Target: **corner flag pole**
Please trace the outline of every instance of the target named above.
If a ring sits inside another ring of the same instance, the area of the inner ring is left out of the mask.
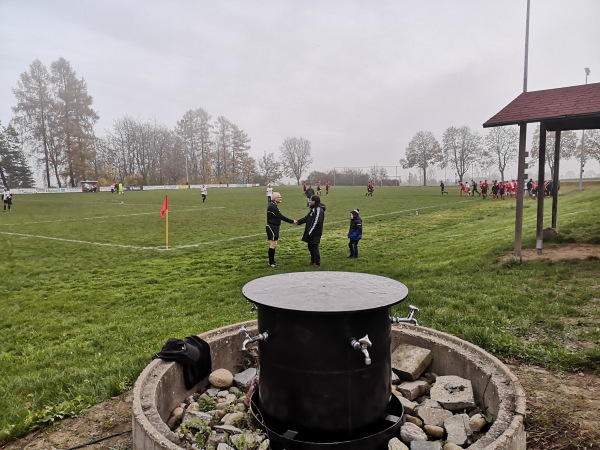
[[[160,214],[161,218],[165,218],[166,228],[166,248],[168,251],[168,195],[165,195],[165,197],[162,208]]]

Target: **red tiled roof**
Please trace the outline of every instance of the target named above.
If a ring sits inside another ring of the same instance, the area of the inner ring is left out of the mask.
[[[533,122],[546,122],[551,124],[549,128],[560,128],[564,130],[569,129],[600,128],[600,83],[582,85],[537,91],[527,92],[521,94],[499,112],[482,125],[485,127],[491,127]]]

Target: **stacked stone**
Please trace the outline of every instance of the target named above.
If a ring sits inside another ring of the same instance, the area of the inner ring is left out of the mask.
[[[434,373],[425,371],[432,362],[432,352],[427,349],[402,343],[392,354],[392,393],[397,396],[404,408],[403,424],[400,430],[400,436],[390,440],[388,450],[458,450],[469,447],[489,425],[485,417],[475,403],[471,381],[457,376],[438,376]]]
[[[256,368],[250,368],[234,376],[230,371],[221,368],[211,373],[208,379],[210,386],[187,398],[173,410],[167,422],[168,427],[178,435],[181,447],[189,449],[218,450],[235,450],[240,447],[249,450],[269,450],[269,441],[263,432],[253,427],[247,404],[247,394],[256,379],[257,373]]]
[[[391,439],[388,444],[388,450],[458,450],[465,449],[479,438],[491,425],[475,403],[472,385],[469,380],[456,376],[439,376],[426,370],[432,362],[432,351],[403,343],[392,354],[392,392],[403,405],[404,414],[399,436]],[[167,422],[168,427],[178,434],[182,448],[209,450],[235,450],[240,447],[249,450],[269,450],[269,440],[262,431],[254,429],[247,406],[252,387],[257,385],[257,368],[250,368],[235,375],[225,369],[215,370],[208,378],[210,386],[189,397],[174,409]]]

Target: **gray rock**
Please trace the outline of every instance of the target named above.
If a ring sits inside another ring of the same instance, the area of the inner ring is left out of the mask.
[[[235,412],[236,411],[243,412],[247,412],[247,407],[243,404],[245,403],[236,403],[234,407]]]
[[[217,394],[216,398],[224,398],[228,395],[230,394],[228,390],[220,390]]]
[[[220,389],[216,388],[210,388],[202,395],[207,395],[210,397],[216,397],[217,395],[220,391]]]
[[[191,428],[197,428],[203,424],[209,424],[213,418],[210,414],[201,411],[191,410],[187,409],[183,415],[182,422],[187,426]]]
[[[215,448],[221,443],[226,443],[228,435],[224,433],[220,433],[212,432],[209,437],[206,444],[207,448]]]
[[[427,407],[434,408],[443,409],[441,405],[436,401],[429,398],[428,397],[425,401],[420,404],[419,403],[419,408],[423,407]]]
[[[453,416],[453,412],[440,408],[434,408],[426,406],[419,405],[415,412],[416,415],[422,420],[425,425],[442,426],[445,420]]]
[[[442,447],[440,442],[436,441],[414,441],[412,442],[411,443],[410,450],[442,450]]]
[[[236,413],[231,413],[224,416],[222,420],[223,425],[230,425],[237,426],[237,423],[241,420],[245,419],[247,416],[247,414],[242,412],[234,412]]]
[[[407,422],[401,426],[400,433],[400,440],[406,444],[410,444],[413,441],[427,441],[427,436],[423,430],[413,423]]]
[[[199,403],[194,401],[195,402],[191,402],[186,409],[187,410],[191,410],[196,411],[200,410],[200,406]]]
[[[431,350],[407,344],[401,344],[392,354],[392,370],[402,379],[412,381],[417,380],[429,365],[433,358],[433,354]]]
[[[417,403],[411,401],[400,395],[396,395],[403,407],[406,414],[413,414],[413,412],[418,405],[417,404]],[[396,394],[395,392],[392,393]]]
[[[400,379],[398,375],[392,370],[391,377],[391,384],[395,385],[399,383],[400,383]]]
[[[215,430],[224,432],[231,435],[237,434],[241,434],[242,430],[236,427],[229,425],[215,425],[214,428]]]
[[[447,435],[446,441],[462,446],[471,443],[472,433],[470,428],[468,415],[464,414],[458,414],[445,420],[444,425]]]
[[[443,450],[463,450],[463,448],[453,443],[452,443],[449,442],[444,445]]]
[[[235,450],[235,448],[228,445],[229,444],[223,443],[219,443],[216,448],[216,450]]]
[[[397,438],[396,437],[389,440],[388,445],[388,450],[409,450],[408,447]]]
[[[246,390],[251,384],[257,375],[257,371],[256,368],[249,368],[237,374],[235,374],[233,379],[236,386],[239,386]]]
[[[427,382],[421,381],[412,381],[410,382],[405,382],[398,385],[398,390],[403,396],[412,401],[421,395],[429,393],[430,386]]]
[[[430,394],[431,399],[436,401],[446,409],[453,411],[474,408],[475,404],[472,385],[470,381],[460,377],[451,375],[452,376],[442,376],[438,377],[436,382],[431,389]]]
[[[238,388],[239,387],[233,386],[229,388],[229,393],[234,394],[237,396],[239,396],[243,394],[243,391]],[[234,376],[234,383],[235,381],[235,374]]]
[[[231,438],[231,443],[234,444],[235,448],[246,448],[250,449],[255,448],[258,444],[264,440],[264,436],[260,434],[251,432],[243,432],[245,433],[233,435]],[[243,442],[243,446],[238,445]]]

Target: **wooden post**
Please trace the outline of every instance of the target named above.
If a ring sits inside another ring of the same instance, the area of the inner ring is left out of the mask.
[[[546,124],[542,121],[540,124],[539,160],[537,194],[537,216],[536,239],[536,249],[538,254],[542,254],[543,242],[544,198],[544,173],[545,165],[546,133]]]
[[[554,170],[552,176],[552,193],[551,191],[552,199],[552,228],[558,232],[557,224],[558,204],[558,193],[559,171],[560,156],[561,136],[561,130],[557,129],[555,133],[556,134],[555,141],[554,164]]]
[[[518,166],[517,183],[517,189],[516,208],[515,227],[514,262],[521,262],[522,231],[525,188],[525,160],[526,148],[527,126],[526,122],[518,125],[520,129],[519,142]]]

